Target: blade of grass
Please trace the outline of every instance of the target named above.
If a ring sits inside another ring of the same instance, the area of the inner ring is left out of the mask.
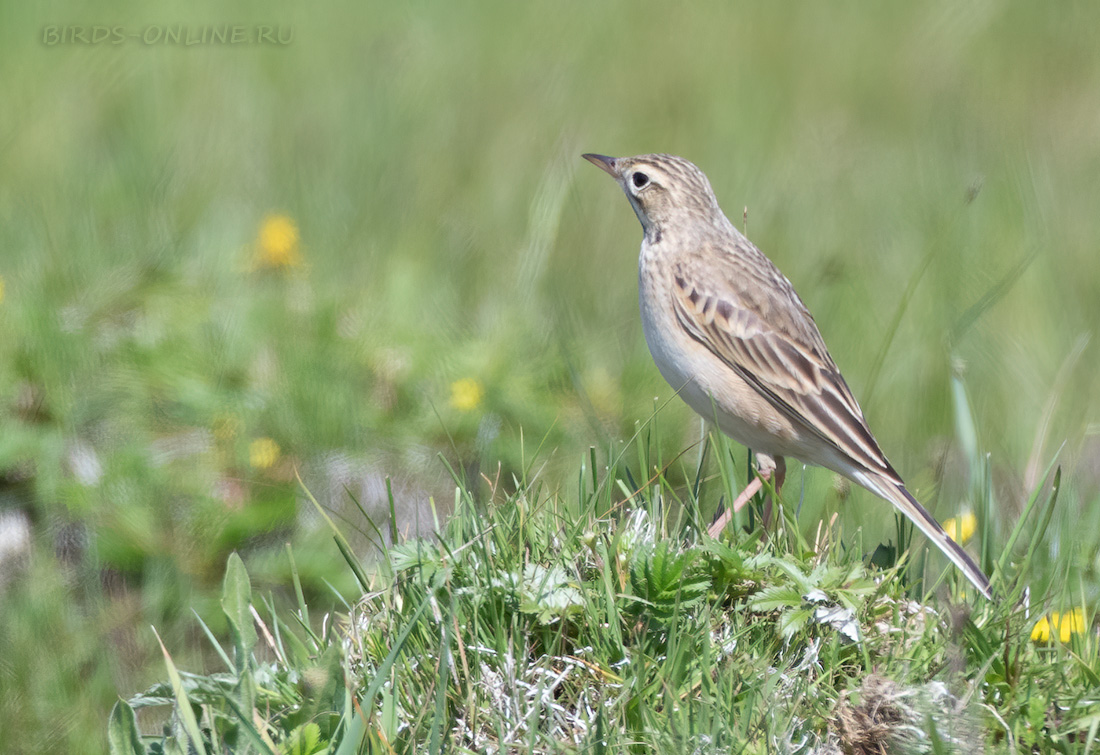
[[[428,607],[432,598],[430,594],[425,596],[395,641],[389,653],[376,670],[373,678],[365,693],[356,702],[357,714],[353,715],[335,755],[353,755],[358,752],[366,731],[365,727],[373,711],[374,699],[388,679],[391,669],[404,648],[411,633]]]
[[[176,699],[176,712],[181,722],[183,729],[195,751],[200,753],[207,752],[198,723],[185,690],[179,673],[155,627],[151,627],[163,654],[171,686]]]
[[[303,482],[297,470],[295,470],[295,476],[300,486],[305,493],[308,499],[329,526],[332,532],[338,548],[364,591],[369,591],[371,587],[370,580],[342,532],[337,528],[326,512]]]
[[[391,537],[390,542],[395,545],[399,542],[399,535],[397,525],[397,519],[395,501],[392,488],[392,483],[391,478],[387,475],[385,479],[385,483],[389,510],[389,515],[390,533]]]
[[[995,574],[999,572],[1003,576],[1018,540],[1024,531],[1027,524],[1031,517],[1032,513],[1040,498],[1044,484],[1049,477],[1061,453],[1061,446],[1054,456],[1033,490],[1004,547],[1001,556],[996,565]]]
[[[235,666],[222,648],[220,643],[195,609],[192,608],[192,612],[206,636],[229,671],[235,671]]]
[[[1051,492],[1038,525],[1034,530],[1027,549],[1018,569],[1017,583],[1010,597],[1010,602],[1018,598],[1023,591],[1026,581],[1024,577],[1028,572],[1031,563],[1044,537],[1049,526],[1060,490],[1061,468],[1059,467],[1055,472]]]
[[[446,720],[446,693],[448,688],[449,672],[451,665],[450,647],[451,641],[451,624],[447,621],[441,621],[443,629],[440,645],[438,671],[436,682],[436,691],[434,716],[431,722],[428,752],[433,753],[443,753],[443,746],[441,736]]]
[[[308,627],[310,625],[309,612],[305,599],[297,566],[295,561],[291,544],[289,542],[285,544],[291,571],[291,575],[296,598],[298,605],[298,615],[304,625]]]
[[[238,724],[256,749],[267,755],[278,755],[273,743],[268,740],[257,728],[254,721],[255,711],[245,709],[233,695],[227,695],[222,699],[232,709],[237,718]]]

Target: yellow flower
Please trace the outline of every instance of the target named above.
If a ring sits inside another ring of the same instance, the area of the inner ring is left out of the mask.
[[[1031,633],[1031,641],[1042,643],[1049,642],[1051,634],[1050,627],[1050,620],[1044,615],[1034,626]],[[1053,615],[1057,617],[1058,613]]]
[[[277,443],[270,438],[262,437],[252,441],[249,448],[249,453],[250,465],[254,468],[264,470],[271,468],[278,460],[280,456],[280,449]]]
[[[263,221],[258,235],[256,251],[253,262],[254,268],[291,268],[300,266],[302,261],[299,252],[299,231],[295,223],[288,217],[281,215],[269,215]]]
[[[480,406],[484,393],[481,383],[474,378],[464,378],[451,383],[449,404],[454,408],[464,412],[473,411]]]
[[[976,515],[968,512],[959,518],[950,518],[943,523],[943,527],[950,538],[961,545],[966,543],[972,538],[976,531],[977,527]]]
[[[1032,642],[1046,643],[1050,641],[1052,634],[1052,627],[1056,628],[1060,642],[1065,643],[1069,642],[1073,634],[1083,634],[1086,628],[1083,608],[1077,608],[1066,614],[1052,613],[1049,618],[1045,616],[1038,621],[1033,628],[1031,635]]]
[[[1077,608],[1068,614],[1062,615],[1059,625],[1059,630],[1060,640],[1064,643],[1069,642],[1071,634],[1081,634],[1085,633],[1086,629],[1085,617],[1083,608]]]

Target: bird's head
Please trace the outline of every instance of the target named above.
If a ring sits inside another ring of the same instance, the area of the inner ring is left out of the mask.
[[[668,154],[654,154],[617,158],[588,153],[582,156],[599,167],[616,179],[626,195],[643,227],[647,239],[654,242],[680,224],[717,223],[725,219],[708,180],[703,172],[689,161]]]

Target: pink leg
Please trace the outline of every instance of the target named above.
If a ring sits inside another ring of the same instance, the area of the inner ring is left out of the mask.
[[[716,520],[711,524],[708,530],[711,537],[716,537],[722,532],[732,519],[733,515],[741,509],[762,488],[762,479],[763,475],[754,477],[738,496],[730,507]]]
[[[779,496],[781,488],[785,481],[785,461],[783,457],[779,456],[774,458],[775,464],[774,473],[771,477],[775,496]],[[769,524],[772,511],[772,495],[766,497],[762,514],[762,522],[765,527]]]
[[[785,462],[783,457],[776,457],[774,464],[768,464],[750,481],[727,510],[709,526],[708,531],[711,537],[717,537],[732,519],[734,513],[739,512],[760,490],[764,481],[774,478],[774,489],[777,496],[785,478]],[[765,503],[764,520],[765,524],[770,519],[771,505],[770,495]]]

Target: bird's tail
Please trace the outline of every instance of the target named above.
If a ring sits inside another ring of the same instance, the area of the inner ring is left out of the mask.
[[[966,577],[989,600],[992,596],[989,580],[977,564],[958,543],[951,539],[939,523],[907,490],[903,485],[882,477],[865,473],[853,477],[862,485],[872,492],[890,502],[908,518]]]

